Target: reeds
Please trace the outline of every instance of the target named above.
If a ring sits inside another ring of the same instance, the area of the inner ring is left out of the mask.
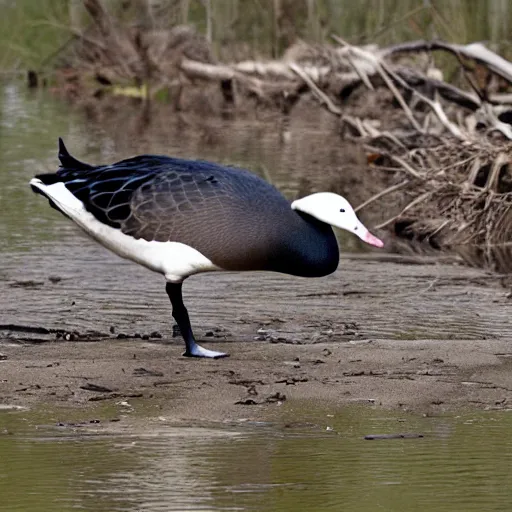
[[[355,44],[373,42],[383,45],[395,42],[421,38],[429,39],[437,38],[452,42],[487,41],[492,49],[507,57],[512,52],[509,38],[509,28],[512,22],[512,4],[507,0],[357,0],[234,0],[104,0],[106,6],[115,18],[122,22],[150,25],[159,28],[168,28],[177,24],[192,24],[211,41],[213,49],[219,59],[235,58],[277,57],[298,37],[311,42],[327,42],[332,32]],[[0,5],[0,69],[24,69],[41,66],[77,31],[84,29],[90,22],[79,0],[4,0]]]
[[[8,0],[0,3],[0,70],[6,70],[23,69],[39,67],[45,58],[53,52],[69,38],[69,0],[30,0],[12,1]]]

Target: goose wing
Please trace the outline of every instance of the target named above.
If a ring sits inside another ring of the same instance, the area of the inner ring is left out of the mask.
[[[220,222],[225,216],[222,212],[228,209],[230,191],[229,182],[223,172],[214,165],[197,161],[194,169],[191,161],[144,155],[117,164],[90,169],[70,170],[63,169],[57,173],[68,188],[99,221],[119,229],[124,233],[138,239],[161,241],[181,241],[180,233],[197,230],[212,215]]]
[[[63,166],[55,174],[38,176],[44,184],[62,182],[96,219],[134,238],[150,241],[183,243],[197,250],[220,267],[231,270],[249,270],[269,268],[269,261],[276,259],[282,251],[286,251],[291,232],[300,229],[298,216],[290,209],[289,203],[274,187],[250,172],[209,162],[180,159],[162,156],[143,155],[110,165],[94,167],[76,160],[63,149],[59,155]]]

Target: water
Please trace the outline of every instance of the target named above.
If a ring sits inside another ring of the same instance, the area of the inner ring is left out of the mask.
[[[97,512],[132,511],[237,510],[246,511],[385,511],[436,510],[440,512],[507,511],[511,501],[510,470],[512,466],[511,414],[480,413],[451,417],[424,418],[357,407],[340,410],[321,409],[315,404],[287,404],[280,410],[274,422],[211,427],[170,427],[153,422],[149,428],[109,433],[109,424],[73,429],[43,425],[48,416],[26,412],[0,412],[0,510],[8,512],[33,510],[58,512],[76,510],[93,510]],[[407,432],[423,433],[424,438],[369,441],[363,439],[365,434]]]
[[[320,511],[387,511],[436,510],[440,512],[509,510],[512,497],[510,481],[512,416],[508,413],[476,413],[429,418],[357,407],[339,410],[316,404],[288,402],[274,410],[274,417],[267,423],[234,422],[223,424],[174,426],[145,417],[142,405],[138,416],[120,424],[108,421],[120,414],[119,410],[50,411],[43,405],[35,410],[13,411],[0,409],[0,511],[144,511],[195,510]],[[81,114],[44,93],[26,94],[16,84],[0,87],[0,280],[36,280],[64,272],[64,280],[57,294],[46,286],[35,294],[19,287],[6,287],[0,323],[24,322],[30,325],[42,318],[51,326],[73,321],[75,326],[104,328],[120,318],[119,303],[106,301],[113,286],[139,324],[150,330],[157,319],[167,326],[168,304],[156,303],[157,286],[144,293],[117,281],[117,273],[123,269],[139,287],[148,277],[83,239],[69,222],[33,195],[26,183],[35,173],[56,168],[56,139],[62,135],[75,156],[99,163],[144,151],[207,158],[248,166],[273,181],[289,196],[296,194],[310,177],[308,168],[316,158],[324,168],[335,167],[344,156],[322,128],[331,129],[328,118],[313,119],[308,128],[283,147],[279,131],[260,124],[198,122],[185,117],[173,120],[165,130],[159,125],[143,131],[126,111],[126,123],[88,123]],[[360,283],[367,293],[375,293],[367,323],[392,338],[402,318],[423,316],[426,335],[447,335],[447,330],[478,338],[495,328],[498,335],[508,310],[493,302],[494,291],[484,285],[453,293],[453,288],[443,287],[433,300],[418,293],[418,275],[401,271],[400,288],[388,287],[394,301],[384,303],[384,274],[375,270],[371,282]],[[421,287],[428,292],[432,281],[456,279],[460,270],[425,269]],[[366,433],[418,432],[426,436],[420,439],[364,441]],[[54,426],[68,417],[100,418],[102,423],[73,428]],[[256,306],[247,298],[240,298],[239,314],[249,318]],[[318,301],[317,317],[321,319],[328,310],[324,299],[310,299],[308,309]],[[276,277],[262,277],[265,281],[252,282],[255,297]],[[196,295],[210,293],[208,277],[197,281]],[[69,297],[84,301],[76,314],[70,314]],[[449,308],[454,300],[464,300],[464,308]],[[106,273],[94,275],[92,269],[102,267]],[[147,304],[152,304],[154,317],[148,315]],[[432,326],[433,315],[443,320]],[[217,322],[221,311],[211,310]],[[285,294],[279,299],[285,304],[290,298]],[[80,291],[86,286],[89,299]],[[354,300],[355,310],[363,307]],[[301,303],[290,314],[296,315]]]

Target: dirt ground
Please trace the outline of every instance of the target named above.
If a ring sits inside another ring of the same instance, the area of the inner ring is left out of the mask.
[[[110,400],[154,399],[161,405],[158,413],[177,420],[222,421],[239,418],[260,419],[283,400],[310,399],[341,406],[359,402],[432,414],[462,408],[506,409],[512,407],[512,351],[510,327],[511,301],[508,290],[499,286],[499,277],[474,269],[426,258],[400,257],[378,253],[342,257],[338,272],[324,279],[303,279],[267,273],[221,273],[196,276],[185,283],[185,299],[198,340],[205,346],[230,352],[231,358],[213,361],[182,358],[181,338],[173,338],[170,309],[161,278],[80,238],[83,247],[42,248],[36,252],[1,255],[0,288],[0,404],[28,406],[60,405],[81,407]]]
[[[92,404],[98,401],[140,398],[156,399],[159,404],[158,414],[180,421],[223,421],[241,418],[264,419],[273,405],[287,399],[305,399],[318,400],[342,407],[347,404],[364,403],[430,414],[466,407],[502,409],[512,405],[512,354],[506,341],[430,340],[416,341],[370,340],[356,344],[333,342],[297,346],[282,344],[231,342],[215,344],[215,348],[230,350],[234,355],[229,359],[214,361],[192,361],[179,358],[180,348],[145,342],[97,342],[7,346],[3,350],[9,359],[2,362],[2,388],[0,402],[16,405],[66,404]]]

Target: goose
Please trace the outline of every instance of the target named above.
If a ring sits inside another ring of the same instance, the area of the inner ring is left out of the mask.
[[[321,277],[335,272],[339,262],[339,250],[332,226],[351,232],[367,243],[380,248],[384,244],[362,224],[346,199],[334,193],[318,192],[290,202],[272,185],[249,171],[200,160],[189,160],[157,155],[140,155],[109,165],[94,166],[77,160],[69,152],[59,137],[59,168],[56,172],[36,175],[29,183],[33,191],[47,198],[51,206],[73,221],[92,238],[116,254],[164,275],[172,312],[185,343],[185,357],[220,358],[229,354],[204,348],[196,342],[182,295],[182,281],[195,274],[213,271],[271,271],[303,277]]]

